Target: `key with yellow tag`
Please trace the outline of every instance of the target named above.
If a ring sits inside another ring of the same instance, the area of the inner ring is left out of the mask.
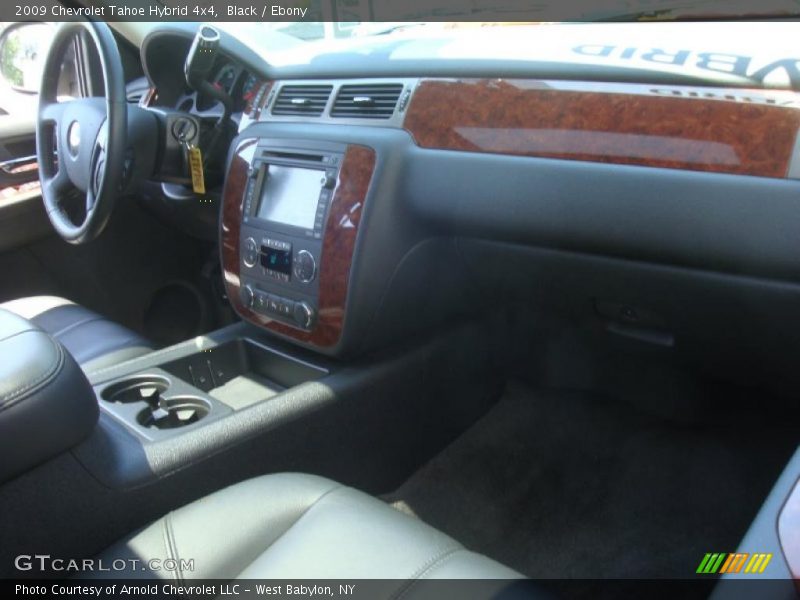
[[[186,147],[188,156],[189,166],[193,190],[197,194],[205,194],[205,188],[203,166],[202,153],[199,147],[192,145],[187,145]]]

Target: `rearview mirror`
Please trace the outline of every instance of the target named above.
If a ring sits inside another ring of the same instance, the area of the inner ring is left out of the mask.
[[[28,93],[38,93],[41,82],[42,72],[53,34],[53,29],[49,24],[33,22],[22,22],[10,25],[0,35],[0,77],[9,85],[16,90]]]

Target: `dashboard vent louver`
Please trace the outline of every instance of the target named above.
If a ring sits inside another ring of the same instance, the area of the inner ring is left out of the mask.
[[[282,115],[319,116],[323,113],[332,90],[332,85],[283,85],[272,107],[272,115]]]
[[[390,119],[394,113],[397,103],[404,86],[400,83],[379,84],[366,84],[344,85],[340,88],[331,111],[331,117],[346,118]]]
[[[127,103],[132,104],[138,104],[146,94],[150,91],[148,87],[144,89],[140,89],[130,90],[126,93],[126,97]]]

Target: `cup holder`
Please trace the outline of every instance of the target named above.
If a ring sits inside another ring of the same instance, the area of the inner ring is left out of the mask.
[[[96,388],[102,409],[121,421],[140,436],[151,441],[159,441],[182,433],[183,428],[191,430],[197,424],[205,425],[230,413],[231,409],[180,378],[155,367],[108,383],[103,387]]]
[[[144,427],[162,430],[167,429],[173,429],[189,425],[200,421],[211,412],[211,404],[203,398],[192,396],[177,396],[166,399],[160,398],[157,402],[140,411],[137,417],[137,422]]]
[[[169,382],[166,378],[157,376],[146,375],[143,376],[127,379],[110,386],[102,391],[102,398],[109,402],[127,404],[137,402],[145,402],[157,404],[161,395],[169,388]]]

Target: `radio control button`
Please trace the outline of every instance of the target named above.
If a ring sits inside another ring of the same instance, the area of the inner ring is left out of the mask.
[[[267,311],[276,314],[280,313],[279,306],[279,298],[270,295],[267,301]]]
[[[248,237],[245,242],[244,247],[243,261],[246,267],[251,268],[255,266],[258,260],[258,245],[252,237]]]
[[[254,308],[259,312],[266,312],[267,308],[268,298],[268,294],[258,291],[255,294]]]
[[[304,301],[295,303],[294,308],[294,320],[302,329],[310,329],[313,323],[316,315],[314,308],[308,303]]]
[[[242,303],[243,301],[244,306],[249,308],[253,306],[254,300],[254,293],[253,289],[250,285],[246,285],[241,288],[240,292]]]
[[[295,275],[299,281],[306,284],[312,282],[315,278],[317,269],[315,260],[312,254],[306,250],[300,250],[295,257],[294,266],[294,271]]]
[[[290,300],[283,298],[278,298],[278,312],[283,316],[291,318],[293,315],[294,307],[294,303]]]

